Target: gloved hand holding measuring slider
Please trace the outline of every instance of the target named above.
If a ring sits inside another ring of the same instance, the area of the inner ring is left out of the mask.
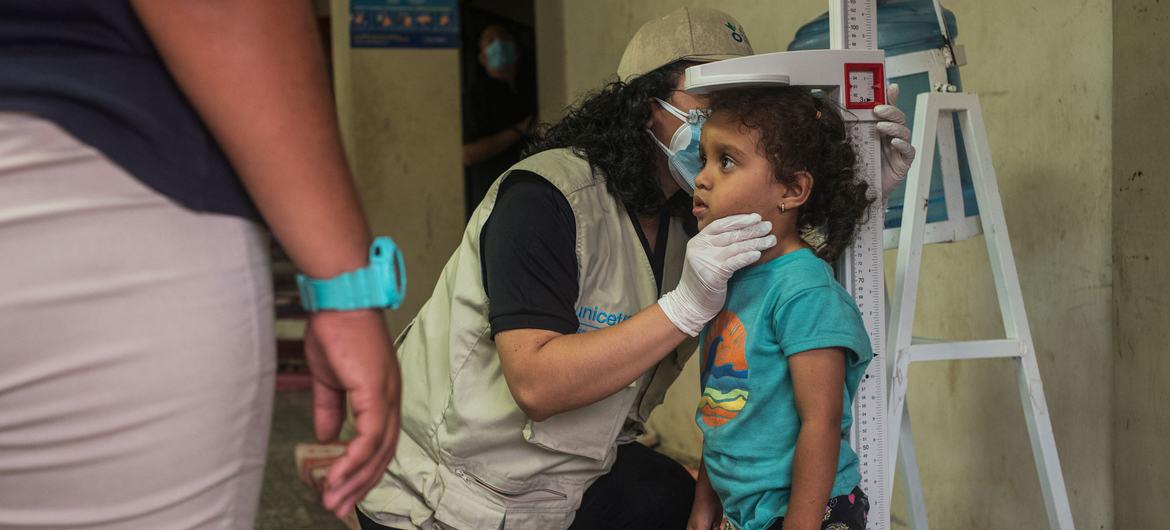
[[[904,181],[917,152],[911,143],[911,131],[905,124],[906,120],[905,115],[895,104],[899,94],[899,86],[891,83],[887,90],[887,104],[874,106],[873,115],[880,120],[875,126],[882,136],[882,193],[883,203],[888,200],[889,194]]]

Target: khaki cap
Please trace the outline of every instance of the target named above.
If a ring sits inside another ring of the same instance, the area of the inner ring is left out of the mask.
[[[739,22],[725,13],[714,9],[697,7],[682,7],[662,17],[651,20],[642,25],[626,47],[618,67],[617,74],[622,81],[626,82],[635,77],[680,60],[707,62],[752,55],[753,51],[746,34]]]

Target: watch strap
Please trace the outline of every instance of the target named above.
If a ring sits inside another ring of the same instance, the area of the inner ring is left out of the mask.
[[[325,279],[312,278],[301,274],[296,275],[303,308],[307,311],[335,310],[342,311],[372,308],[398,308],[405,294],[406,278],[401,252],[389,237],[378,237],[370,247],[370,263],[365,267]]]

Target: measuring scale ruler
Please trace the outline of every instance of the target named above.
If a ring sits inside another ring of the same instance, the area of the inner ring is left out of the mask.
[[[860,228],[853,244],[836,265],[839,281],[846,287],[856,303],[861,314],[874,354],[854,399],[852,410],[853,424],[850,433],[850,444],[860,459],[861,488],[870,499],[869,529],[884,530],[889,527],[888,459],[885,415],[887,409],[885,351],[885,308],[883,284],[883,250],[882,231],[884,222],[881,200],[877,199],[870,205],[865,222]],[[873,123],[852,123],[852,134],[860,159],[859,164],[870,184],[870,190],[880,190],[880,141]]]
[[[883,250],[884,207],[881,197],[881,146],[875,120],[870,112],[867,120],[858,119],[852,122],[851,134],[859,156],[859,169],[864,175],[872,190],[878,191],[877,198],[869,207],[865,221],[848,253],[837,266],[839,279],[857,303],[874,353],[857,393],[853,406],[853,424],[850,434],[850,444],[859,456],[862,477],[861,488],[870,498],[869,529],[886,530],[890,525],[890,473],[886,432],[887,396],[885,343],[886,339]],[[877,50],[877,17],[875,0],[831,0],[829,9],[830,25],[830,45],[832,49],[855,50]],[[865,72],[846,72],[847,90],[841,101],[847,109],[854,107],[868,96],[884,102],[884,79],[877,82],[882,94],[857,93],[855,85],[865,83]],[[884,78],[885,71],[875,73]],[[845,119],[850,120],[850,114],[847,110]]]
[[[843,118],[857,152],[857,177],[867,181],[873,200],[852,245],[835,265],[839,280],[852,296],[860,311],[874,354],[854,399],[849,443],[860,459],[861,487],[870,500],[868,528],[872,530],[888,530],[890,521],[889,456],[886,440],[887,384],[883,249],[884,210],[881,198],[881,145],[872,108],[885,102],[884,53],[877,48],[875,0],[830,0],[830,41],[834,49],[770,53],[695,65],[686,70],[685,88],[688,93],[703,94],[726,88],[768,85],[797,85],[818,89],[844,109]]]

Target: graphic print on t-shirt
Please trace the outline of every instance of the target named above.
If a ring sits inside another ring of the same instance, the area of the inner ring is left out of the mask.
[[[749,397],[748,384],[749,369],[745,353],[745,346],[747,331],[739,317],[733,312],[724,309],[711,323],[701,348],[701,382],[703,393],[699,406],[699,412],[703,422],[710,427],[718,427],[735,418],[747,403]]]

